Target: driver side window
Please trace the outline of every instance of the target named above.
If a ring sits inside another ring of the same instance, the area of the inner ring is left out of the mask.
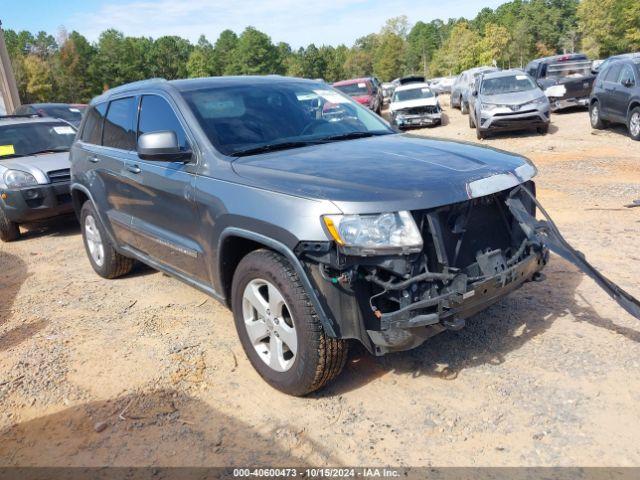
[[[622,70],[618,82],[623,85],[630,85],[635,84],[635,79],[634,74],[631,68],[627,65],[625,65]]]
[[[175,113],[167,101],[163,98],[157,95],[142,95],[137,132],[137,137],[143,134],[147,133],[163,131],[171,131],[175,132],[178,140],[178,144],[181,150],[185,151],[189,150],[189,146],[186,134]]]

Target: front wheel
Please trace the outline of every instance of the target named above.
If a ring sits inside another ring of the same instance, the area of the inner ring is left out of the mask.
[[[537,132],[542,135],[546,135],[549,131],[549,126],[547,123],[546,125],[539,127],[537,127]]]
[[[464,114],[468,114],[469,112],[469,107],[467,103],[463,101],[461,101],[461,113]]]
[[[252,252],[242,259],[233,277],[232,294],[232,308],[236,327],[242,346],[252,365],[268,384],[285,393],[293,395],[304,395],[321,388],[338,376],[345,364],[347,356],[347,341],[327,336],[298,276],[289,262],[279,254],[268,250],[261,249]]]
[[[9,220],[3,210],[0,207],[0,239],[4,242],[9,242],[14,241],[20,238],[20,232],[18,224]]]
[[[473,116],[470,112],[468,120],[469,124],[469,128],[473,129],[474,127],[475,129],[474,114]]]
[[[629,134],[633,140],[640,141],[640,107],[636,107],[629,113],[628,128]]]
[[[486,138],[486,132],[480,129],[480,127],[476,125],[476,136],[478,140],[481,140]]]
[[[602,119],[599,104],[599,102],[595,101],[590,106],[590,122],[593,129],[602,129],[606,127],[605,123]]]

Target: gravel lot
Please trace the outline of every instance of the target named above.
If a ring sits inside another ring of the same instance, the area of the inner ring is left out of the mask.
[[[76,223],[68,220],[29,230],[20,242],[0,245],[0,465],[192,465],[458,465],[527,465],[640,466],[640,325],[575,268],[555,255],[546,270],[546,282],[529,284],[472,320],[464,331],[442,333],[416,350],[376,359],[356,348],[339,380],[321,393],[302,399],[285,396],[267,386],[250,366],[238,342],[230,313],[215,301],[169,277],[142,267],[122,280],[102,280],[90,269]],[[527,155],[539,166],[538,195],[568,239],[610,278],[640,297],[639,210],[623,207],[640,196],[640,148],[620,129],[592,133],[584,110],[554,115],[550,134],[502,134],[481,143]],[[415,134],[476,141],[465,116],[447,108],[446,126],[419,131]]]

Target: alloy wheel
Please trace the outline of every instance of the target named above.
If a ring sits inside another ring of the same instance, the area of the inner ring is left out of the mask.
[[[93,260],[99,267],[103,267],[105,254],[104,251],[104,245],[94,217],[91,215],[87,215],[85,219],[85,237],[90,254]]]
[[[637,111],[632,114],[629,125],[629,130],[632,136],[636,137],[640,136],[640,112],[637,112]]]
[[[296,358],[298,340],[295,325],[288,306],[279,290],[271,283],[262,279],[254,279],[247,284],[243,293],[242,306],[244,323],[250,342],[261,360],[272,369],[278,372],[284,372],[290,369]]]

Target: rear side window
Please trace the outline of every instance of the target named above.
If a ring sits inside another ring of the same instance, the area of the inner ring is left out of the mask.
[[[142,97],[139,117],[138,136],[147,133],[165,131],[172,131],[176,133],[181,150],[188,150],[189,148],[185,132],[182,127],[172,108],[164,98],[156,95],[146,95]]]
[[[606,73],[605,75],[605,79],[603,80],[610,82],[617,82],[621,69],[621,65],[619,64],[613,64]]]
[[[87,118],[84,125],[81,138],[82,141],[90,144],[101,145],[102,139],[103,122],[107,107],[107,103],[103,103],[90,108],[87,113]]]
[[[619,79],[619,83],[624,84],[626,84],[626,82],[630,82],[631,84],[635,84],[635,77],[633,72],[630,66],[626,65],[625,65],[622,70]]]
[[[104,146],[126,150],[135,150],[136,146],[136,141],[134,128],[135,106],[135,97],[130,97],[111,101],[109,107],[104,124],[103,143]]]

